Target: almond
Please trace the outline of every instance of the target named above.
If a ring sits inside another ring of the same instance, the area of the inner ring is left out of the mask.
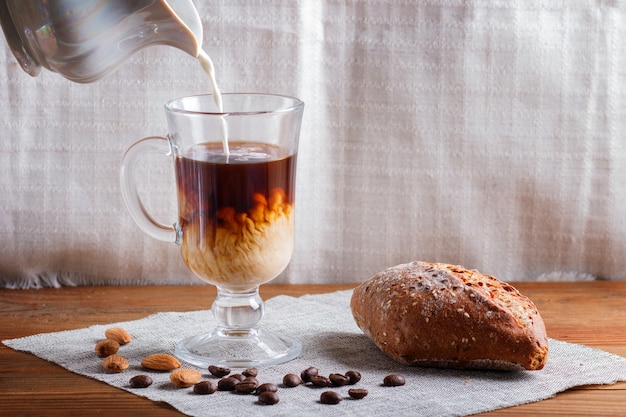
[[[117,341],[120,345],[124,345],[132,341],[132,337],[127,331],[122,328],[118,327],[114,327],[106,330],[105,333],[105,337]]]
[[[173,385],[180,388],[190,387],[194,385],[199,382],[202,378],[201,373],[195,370],[189,369],[180,369],[175,371],[170,374],[170,379]]]
[[[146,357],[141,361],[141,365],[145,368],[152,370],[169,371],[182,367],[178,359],[171,355],[162,353],[156,353],[158,354],[153,354]]]
[[[95,351],[99,357],[104,358],[118,352],[120,346],[118,342],[112,339],[105,339],[98,342],[95,347]]]
[[[109,372],[118,373],[122,372],[128,368],[129,364],[127,360],[123,357],[115,354],[109,356],[103,361],[102,365],[105,370]]]

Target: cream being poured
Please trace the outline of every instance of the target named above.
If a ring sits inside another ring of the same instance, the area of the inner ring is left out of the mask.
[[[215,72],[215,68],[211,59],[207,53],[203,50],[201,48],[197,57],[204,70],[209,77],[213,92],[214,101],[219,113],[224,113],[222,95],[216,80]],[[230,155],[228,141],[228,128],[225,117],[221,115],[220,119],[221,123],[222,137],[223,151],[226,156]]]

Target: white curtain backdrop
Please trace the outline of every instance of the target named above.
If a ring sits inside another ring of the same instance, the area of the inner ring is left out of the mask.
[[[299,96],[306,104],[299,153],[297,191],[297,244],[292,263],[276,282],[308,283],[358,282],[389,266],[414,260],[455,263],[508,280],[626,278],[626,5],[625,1],[371,0],[305,0],[227,1],[195,0],[205,28],[204,47],[215,63],[219,84],[224,92],[268,92]],[[12,287],[107,284],[200,284],[185,268],[176,245],[152,240],[138,229],[124,208],[118,184],[119,163],[126,147],[143,136],[167,134],[162,103],[179,96],[210,92],[210,85],[197,60],[179,50],[161,45],[141,50],[106,78],[91,84],[76,84],[45,70],[35,79],[23,72],[2,39],[0,51],[0,285]],[[145,204],[158,219],[171,224],[176,220],[172,162],[157,156],[148,158],[138,174]]]

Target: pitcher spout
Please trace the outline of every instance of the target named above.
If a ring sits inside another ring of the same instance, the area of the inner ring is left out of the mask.
[[[170,20],[174,26],[178,25],[178,28],[172,27],[172,37],[168,40],[163,40],[170,45],[182,50],[194,57],[197,57],[202,49],[203,33],[203,28],[201,20],[196,8],[191,0],[162,0],[165,7],[170,11],[172,19]]]

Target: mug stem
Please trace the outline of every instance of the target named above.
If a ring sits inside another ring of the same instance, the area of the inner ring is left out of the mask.
[[[218,288],[218,293],[212,307],[212,313],[217,323],[212,332],[187,338],[176,344],[175,353],[178,358],[194,365],[205,367],[212,365],[230,367],[252,367],[274,365],[286,362],[298,356],[302,348],[298,340],[260,328],[259,324],[264,312],[264,304],[258,292],[258,287],[242,292],[234,292]]]
[[[212,306],[212,312],[215,318],[217,324],[217,328],[224,334],[233,333],[241,334],[258,325],[262,318],[264,313],[264,303],[259,294],[258,286],[247,291],[237,292],[230,291],[219,287],[217,289],[217,295]]]

